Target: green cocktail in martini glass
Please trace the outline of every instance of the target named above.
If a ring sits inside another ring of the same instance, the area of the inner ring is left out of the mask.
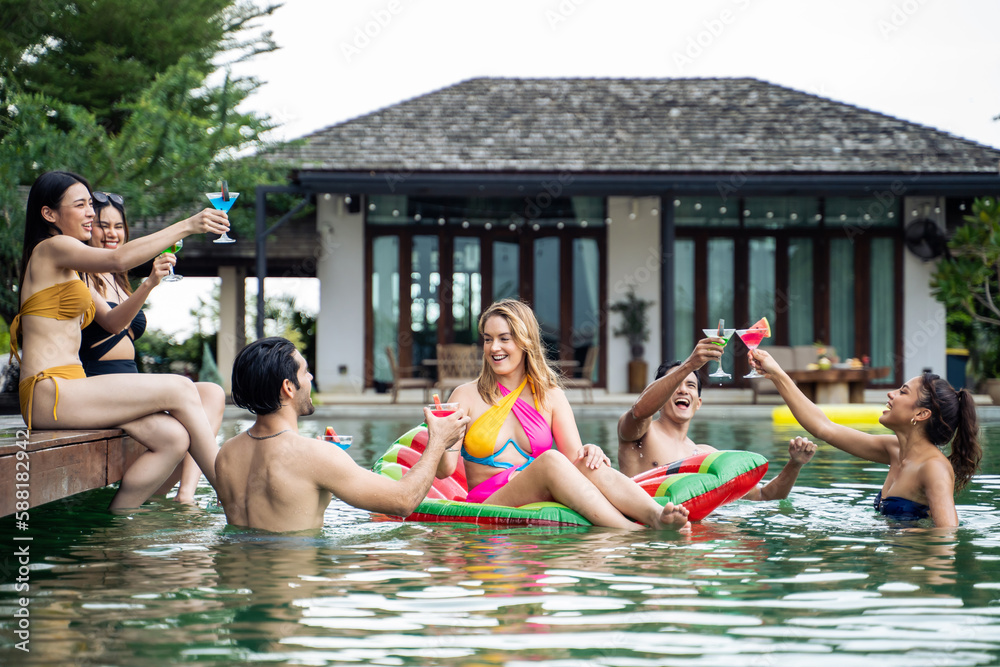
[[[180,281],[184,276],[175,273],[172,264],[169,268],[169,274],[162,279],[165,282],[173,282]],[[183,240],[178,240],[174,245],[164,250],[161,254],[165,254],[168,253],[176,255],[183,246]]]
[[[723,338],[725,342],[716,344],[725,347],[729,340],[736,330],[734,329],[727,329],[723,327],[722,322],[720,322],[720,326],[716,329],[709,329],[707,328],[702,330],[705,336]],[[722,378],[732,378],[731,374],[725,372],[722,367],[721,357],[718,362],[720,367],[714,372],[708,375],[709,377]]]

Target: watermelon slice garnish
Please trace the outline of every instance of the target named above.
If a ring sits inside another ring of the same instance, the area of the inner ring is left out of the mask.
[[[337,436],[335,431],[332,426],[326,427],[325,435],[328,440],[331,440]]]
[[[748,328],[748,331],[762,332],[762,338],[771,337],[771,327],[766,317],[763,317]]]

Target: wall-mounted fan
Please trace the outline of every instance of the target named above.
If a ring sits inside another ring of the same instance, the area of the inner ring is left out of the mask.
[[[939,225],[929,218],[923,218],[910,222],[905,229],[905,246],[918,257],[925,261],[933,260],[945,253],[947,249],[947,237]]]

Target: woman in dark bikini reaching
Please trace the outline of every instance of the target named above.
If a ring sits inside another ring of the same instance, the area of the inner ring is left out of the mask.
[[[937,527],[953,527],[959,524],[953,496],[966,485],[978,469],[982,454],[978,438],[978,420],[972,397],[965,389],[956,391],[948,382],[936,375],[928,373],[911,379],[896,390],[889,392],[886,409],[878,419],[881,424],[893,431],[892,435],[869,434],[834,423],[798,389],[796,385],[765,350],[759,348],[750,353],[751,362],[771,379],[798,422],[812,435],[859,458],[889,465],[889,473],[875,501],[875,508],[890,518],[907,521],[930,517]],[[947,458],[941,449],[951,442],[951,454]]]

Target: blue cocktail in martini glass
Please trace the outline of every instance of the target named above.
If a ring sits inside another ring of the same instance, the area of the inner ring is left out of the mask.
[[[211,192],[206,194],[215,209],[223,211],[228,213],[233,204],[238,197],[240,193],[236,192],[229,192],[225,182],[223,182],[223,187],[221,192]],[[225,231],[214,243],[233,243],[236,241],[229,236]]]

